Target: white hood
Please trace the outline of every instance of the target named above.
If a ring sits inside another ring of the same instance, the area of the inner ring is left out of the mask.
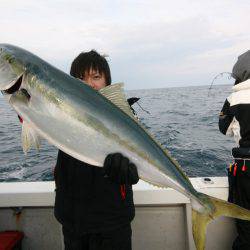
[[[236,85],[232,87],[232,90],[235,92],[242,90],[250,89],[250,79],[247,80]]]

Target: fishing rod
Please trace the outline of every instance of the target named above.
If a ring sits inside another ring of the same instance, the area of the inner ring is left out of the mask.
[[[222,76],[227,75],[228,76],[228,80],[229,79],[233,78],[233,74],[230,72],[222,72],[218,74],[213,78],[213,79],[210,85],[208,92],[208,97],[210,93],[210,92],[215,81],[216,80],[220,77],[224,77]]]

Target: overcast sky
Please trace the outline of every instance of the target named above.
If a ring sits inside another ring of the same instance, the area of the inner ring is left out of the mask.
[[[79,0],[50,0],[27,0],[0,0],[0,7],[1,11],[0,18],[0,43],[8,43],[20,46],[32,52],[68,73],[71,62],[80,52],[95,49],[101,53],[109,55],[108,60],[111,67],[113,82],[125,82],[126,89],[160,88],[176,86],[203,85],[209,85],[216,74],[226,71],[231,71],[234,63],[239,55],[250,48],[250,33],[249,29],[250,17],[250,0],[236,0],[208,0],[177,0],[173,1],[159,0],[150,1],[144,0],[128,0],[124,1],[106,0],[93,0],[89,1]],[[216,81],[216,84],[227,83],[233,83],[226,76]]]

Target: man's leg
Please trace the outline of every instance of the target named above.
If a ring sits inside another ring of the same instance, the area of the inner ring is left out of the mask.
[[[89,250],[88,239],[87,235],[78,235],[74,232],[70,230],[65,228],[66,227],[62,227],[63,231],[64,238],[64,242],[65,250]]]
[[[132,250],[131,242],[131,238],[132,234],[131,227],[130,225],[126,225],[116,230],[103,233],[95,234],[90,234],[89,239],[89,246],[90,244],[89,250]]]
[[[237,172],[235,187],[235,194],[234,200],[236,204],[247,209],[250,209],[250,166],[249,161],[247,167],[246,171],[241,171],[241,170]],[[250,250],[250,223],[249,221],[236,219],[236,224],[238,235],[236,239],[233,244],[233,250]],[[241,164],[240,166],[240,170],[242,168]]]
[[[233,250],[250,250],[250,222],[248,221],[242,220],[238,220],[237,218],[236,223],[236,224],[238,235],[233,244]]]
[[[113,247],[114,250],[132,250],[132,246],[131,241],[132,234],[131,225],[129,224],[117,230],[116,229],[112,235],[112,239]],[[110,250],[105,248],[102,250]]]

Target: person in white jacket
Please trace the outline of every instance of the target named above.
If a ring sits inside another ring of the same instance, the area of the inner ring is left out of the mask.
[[[222,133],[229,136],[234,136],[237,145],[238,146],[232,149],[232,155],[234,159],[228,170],[229,190],[229,195],[228,200],[247,209],[250,209],[250,50],[239,56],[237,61],[233,68],[232,76],[235,78],[235,84],[233,88],[233,93],[227,98],[219,115],[219,128]],[[250,250],[250,222],[236,219],[236,224],[238,235],[236,239],[234,240],[232,248],[234,250]]]

